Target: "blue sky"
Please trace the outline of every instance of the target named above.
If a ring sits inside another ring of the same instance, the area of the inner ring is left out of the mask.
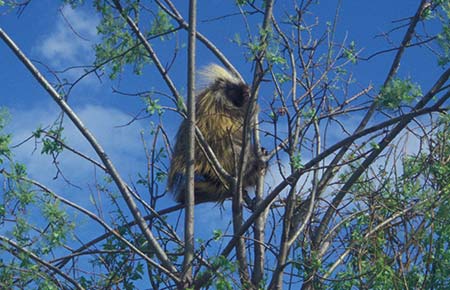
[[[61,69],[71,65],[89,64],[94,56],[91,47],[98,39],[95,28],[98,18],[88,4],[75,11],[61,6],[60,1],[41,0],[32,2],[21,15],[10,13],[0,18],[2,27],[20,46],[29,57],[47,64],[53,69]],[[418,1],[388,1],[343,1],[337,27],[336,40],[355,41],[358,48],[362,48],[364,57],[387,47],[385,38],[375,36],[394,27],[391,21],[412,15],[417,7]],[[239,68],[246,79],[250,80],[252,67],[246,60],[240,49],[231,41],[237,32],[241,31],[242,17],[238,15],[228,18],[226,24],[227,28],[217,33],[217,22],[221,28],[220,20],[210,21],[224,14],[237,12],[223,1],[215,1],[202,2],[199,8],[199,31],[203,33],[214,43],[220,46],[227,57]],[[0,92],[3,104],[11,108],[24,109],[37,106],[42,107],[44,101],[49,102],[49,98],[42,97],[43,92],[25,69],[10,52],[5,45],[0,47],[2,68],[9,68],[0,70],[0,78],[3,84]],[[104,77],[101,84],[92,77],[85,81],[77,88],[71,101],[76,105],[91,105],[112,106],[129,113],[142,107],[138,100],[113,94],[111,88],[112,84],[116,88],[134,88],[138,85],[144,87],[159,85],[160,80],[148,76],[127,78],[126,73],[121,81],[110,83]],[[436,67],[433,55],[414,55],[414,49],[407,54],[400,73],[428,83],[433,78]],[[363,62],[354,67],[358,81],[363,84],[371,81],[377,85],[382,81],[394,53],[388,53]],[[310,19],[318,17],[319,25],[324,26],[326,21],[332,21],[338,1],[322,1]],[[214,57],[199,44],[198,67],[216,61]],[[180,62],[172,76],[180,89],[184,88],[184,64],[180,58]],[[290,9],[290,1],[277,1],[275,8],[281,21],[285,10]],[[85,39],[80,39],[67,27],[67,23],[62,16],[60,9],[76,30]],[[170,44],[163,43],[159,54],[167,59],[171,54],[160,53],[165,49],[174,47]],[[403,30],[393,34],[393,39],[397,44]],[[68,75],[74,77],[80,71]],[[181,34],[180,42],[186,41]]]
[[[105,148],[126,181],[136,182],[136,173],[145,170],[146,163],[140,134],[143,130],[150,143],[150,119],[139,120],[123,128],[143,107],[143,102],[137,97],[115,94],[112,88],[125,92],[149,90],[156,88],[169,92],[153,67],[146,67],[142,76],[131,75],[128,69],[118,80],[110,81],[105,75],[99,80],[93,75],[81,81],[71,93],[69,102]],[[75,10],[61,6],[61,1],[35,0],[19,15],[13,12],[0,16],[0,27],[5,30],[31,59],[48,65],[51,69],[58,70],[77,65],[87,65],[94,60],[93,45],[100,40],[95,28],[99,20],[89,3]],[[38,126],[48,126],[58,117],[58,108],[6,45],[0,43],[0,105],[9,108],[12,118],[7,130],[14,133],[14,145],[29,137]],[[349,43],[355,41],[357,48],[362,50],[362,56],[368,56],[380,50],[392,47],[384,37],[375,37],[399,24],[392,22],[413,15],[420,1],[403,0],[389,1],[352,0],[343,2],[337,24],[336,41]],[[64,180],[53,180],[56,173],[50,157],[41,155],[33,142],[30,141],[15,149],[15,157],[27,165],[28,171],[33,178],[50,185],[57,191],[62,190],[75,201],[89,206],[89,194],[94,193],[95,176],[102,176],[93,166],[68,153],[63,153],[61,167],[71,181],[82,188],[68,187]],[[239,70],[246,80],[251,81],[252,65],[247,62],[243,53],[232,40],[237,32],[244,36],[242,17],[238,15],[221,20],[213,20],[220,16],[238,12],[226,1],[215,0],[211,1],[199,1],[199,30],[218,46]],[[438,67],[434,55],[412,48],[405,56],[399,75],[414,78],[425,92],[434,82],[442,69]],[[350,66],[361,88],[372,83],[378,89],[385,78],[394,54],[390,52]],[[207,237],[223,220],[229,221],[228,204],[223,212],[211,209],[214,205],[202,205],[197,208],[198,216],[209,214],[208,220],[197,220],[197,227],[204,229]],[[186,33],[180,33],[177,40],[180,47],[178,60],[170,73],[180,92],[185,92],[186,85],[185,70],[186,63],[185,52]],[[319,26],[324,28],[327,21],[332,21],[338,1],[322,1],[314,10],[314,14],[307,16],[312,20],[317,17]],[[75,129],[67,123],[65,133],[68,144],[94,157],[93,152]],[[171,42],[155,43],[155,49],[160,55],[164,63],[170,61],[175,43]],[[197,65],[201,67],[218,60],[199,43]],[[291,5],[291,1],[276,1],[275,13],[280,22]],[[173,137],[180,119],[170,112],[170,121],[166,125]],[[399,45],[404,29],[392,33],[391,38],[394,46]],[[80,69],[73,69],[62,75],[72,80],[81,74]],[[56,80],[41,63],[35,63],[52,82]],[[251,23],[252,33],[257,33],[258,18]],[[264,104],[264,96],[272,93],[261,90],[261,103]],[[181,5],[181,11],[187,20],[186,6]],[[174,204],[168,198],[165,205]],[[275,173],[269,178],[276,179]],[[74,34],[74,29],[82,38]],[[69,22],[73,30],[67,26]]]

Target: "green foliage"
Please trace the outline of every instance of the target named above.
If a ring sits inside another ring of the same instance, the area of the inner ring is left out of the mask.
[[[247,4],[252,5],[256,4],[255,3],[255,0],[235,0],[236,5],[241,6],[243,6]]]
[[[433,13],[431,7],[426,7],[422,13],[421,18],[427,20],[433,18]]]
[[[44,237],[45,241],[43,241],[42,251],[44,254],[50,252],[54,248],[58,246],[62,246],[66,242],[67,234],[73,230],[74,225],[69,219],[65,209],[60,206],[60,202],[57,200],[53,201],[50,197],[46,202],[42,204],[42,209],[43,217],[45,218],[49,225],[46,232],[43,237]]]
[[[217,277],[215,281],[215,285],[216,289],[221,290],[230,290],[234,289],[234,288],[228,276],[235,272],[237,268],[236,264],[225,257],[221,256],[212,259],[212,265],[219,268],[221,270],[217,272]]]
[[[260,27],[259,34],[253,37],[245,44],[248,50],[246,54],[247,61],[252,61],[260,58],[262,53],[265,53],[266,60],[271,64],[286,64],[285,58],[280,55],[280,50],[279,45],[273,38],[273,34],[272,30],[265,30]]]
[[[268,62],[272,65],[284,65],[286,64],[286,60],[285,59],[281,54],[280,50],[278,46],[275,46],[272,42],[272,45],[267,49],[266,54],[266,58]]]
[[[83,5],[85,1],[83,0],[64,0],[63,3],[66,4],[70,5],[73,8],[77,8],[79,6]]]
[[[351,63],[356,64],[357,62],[357,56],[356,43],[353,41],[352,40],[348,48],[344,48],[343,56],[347,59],[350,60]]]
[[[142,99],[144,100],[146,107],[146,111],[149,115],[153,115],[156,113],[160,116],[164,113],[164,109],[162,107],[159,103],[159,99],[154,99],[150,97],[152,96],[147,96]]]
[[[220,240],[223,236],[223,232],[220,230],[214,230],[213,233],[213,239],[216,241]]]
[[[23,164],[15,163],[11,163],[11,172],[5,174],[9,182],[9,185],[4,195],[5,205],[9,203],[15,204],[15,209],[19,212],[25,211],[27,207],[35,202],[35,194],[30,188],[30,184],[22,180],[26,175],[26,169]]]
[[[361,215],[355,221],[352,226],[352,239],[353,243],[351,248],[354,249],[351,257],[346,265],[347,271],[339,274],[339,278],[350,279],[341,281],[333,285],[333,289],[352,289],[351,286],[360,285],[359,289],[367,287],[371,289],[398,289],[398,286],[401,281],[396,272],[392,266],[392,257],[384,250],[388,245],[389,241],[385,237],[382,231],[377,232],[368,238],[366,238],[364,233],[371,228],[374,227],[373,222],[368,216]],[[359,272],[362,276],[358,277]],[[353,276],[353,280],[349,277]]]
[[[230,279],[237,270],[236,262],[231,261],[227,258],[223,256],[218,256],[209,259],[209,261],[213,267],[217,267],[218,270],[213,273],[214,280],[209,282],[214,284],[214,289],[226,290],[230,290],[234,289],[232,281],[234,280]],[[210,272],[210,269],[205,272],[199,273],[198,279],[201,279],[202,276]]]
[[[417,84],[413,84],[411,80],[402,80],[397,78],[392,80],[384,87],[380,90],[380,94],[377,100],[377,103],[380,108],[396,109],[403,104],[409,104],[413,102],[418,97],[423,96],[420,88]]]
[[[424,282],[424,288],[447,289],[450,287],[450,215],[448,214],[450,210],[450,181],[448,177],[450,176],[450,162],[448,162],[448,156],[450,156],[450,123],[447,116],[441,119],[440,131],[435,134],[434,143],[436,145],[429,154],[422,154],[418,156],[411,156],[405,159],[405,171],[404,173],[405,183],[409,180],[420,180],[420,187],[415,187],[419,199],[430,201],[425,203],[424,210],[432,228],[432,232],[424,232],[416,237],[420,241],[421,247],[429,249],[424,255],[424,259],[428,264],[418,264],[408,277],[413,282],[419,280]],[[428,277],[424,277],[427,268],[434,269]]]
[[[54,154],[58,154],[62,152],[64,148],[63,146],[64,138],[62,138],[62,133],[64,129],[63,127],[58,127],[55,129],[51,129],[42,140],[43,144],[43,146],[41,152],[42,154],[46,154],[50,155]],[[39,129],[33,134],[36,136],[40,136]]]
[[[6,7],[11,11],[15,9],[19,8],[24,4],[20,1],[14,0],[0,0],[0,7]]]
[[[160,182],[164,181],[167,177],[167,173],[162,171],[158,171],[157,173],[156,171],[156,178],[158,182]],[[165,150],[163,149],[161,150],[164,150],[164,154],[165,152]]]
[[[134,260],[132,254],[127,249],[127,245],[113,236],[106,240],[103,246],[104,253],[101,255],[101,260],[92,260],[91,262],[94,266],[98,263],[107,267],[108,273],[101,279],[96,281],[92,280],[83,279],[83,285],[86,287],[93,287],[94,284],[97,288],[102,285],[106,288],[110,288],[114,286],[121,289],[136,289],[135,282],[142,279],[144,271],[144,265],[140,262]],[[128,229],[123,228],[119,230],[120,234],[128,236]],[[132,239],[130,235],[129,239]]]
[[[239,46],[243,45],[242,44],[242,40],[240,34],[236,33],[235,34],[233,40],[233,42],[237,44]]]
[[[443,51],[442,57],[441,55],[438,60],[438,65],[443,66],[447,65],[450,61],[450,25],[447,25],[443,27],[443,31],[438,35],[438,43],[442,49]]]
[[[370,145],[373,149],[378,150],[379,148],[379,144],[376,142],[375,141],[371,141],[370,144]]]
[[[442,12],[437,16],[442,24],[442,31],[438,35],[437,41],[443,53],[438,57],[438,63],[441,67],[447,65],[450,61],[450,5],[449,1],[436,1],[438,6]]]
[[[14,225],[12,232],[11,230],[11,235],[12,235],[19,245],[24,246],[28,244],[30,240],[29,232],[30,228],[30,226],[27,222],[23,217],[18,216],[15,224]]]
[[[43,146],[42,147],[41,154],[56,155],[62,152],[64,148],[63,145],[64,139],[62,135],[64,128],[60,126],[55,127],[57,128],[51,129],[47,132],[40,127],[33,132],[33,137],[37,139],[41,139],[42,137],[42,142]]]
[[[61,208],[58,202],[55,202],[53,197],[44,195],[42,197],[29,183],[24,180],[26,178],[23,166],[16,165],[14,171],[10,174],[5,175],[7,178],[9,187],[5,194],[4,202],[1,206],[4,210],[3,215],[9,220],[14,220],[11,229],[5,234],[19,246],[36,255],[44,259],[54,251],[58,250],[65,244],[67,235],[73,230],[74,223],[69,220],[65,209]],[[58,289],[54,284],[51,277],[32,260],[26,252],[11,248],[6,251],[14,254],[14,259],[6,265],[4,270],[0,272],[0,286],[8,285],[9,273],[13,273],[14,277],[15,285],[21,288],[30,288],[30,281],[40,289]]]
[[[278,116],[275,112],[271,111],[269,114],[270,119],[275,123],[277,122],[278,118]]]
[[[12,265],[8,262],[4,263],[3,259],[0,259],[0,287],[4,289],[13,289],[15,281],[14,277],[15,275]],[[1,250],[5,250],[2,248],[0,248]]]
[[[241,6],[246,4],[247,2],[247,0],[235,0],[236,4]]]
[[[140,75],[144,64],[149,63],[150,59],[146,55],[146,53],[143,47],[138,40],[136,40],[133,32],[129,31],[126,21],[119,15],[115,15],[110,6],[102,1],[96,1],[95,5],[99,13],[103,15],[100,23],[97,27],[98,34],[102,36],[102,42],[95,47],[96,55],[96,62],[98,66],[108,63],[111,70],[109,75],[111,79],[116,79],[122,71],[125,64],[132,64],[135,73]]]
[[[3,158],[5,158],[9,159],[11,156],[11,152],[9,146],[10,146],[11,138],[11,134],[0,134],[0,165],[4,162]],[[5,125],[6,121],[6,115],[5,111],[0,111],[0,132],[2,131]]]
[[[158,11],[152,24],[150,29],[149,36],[159,36],[161,40],[165,40],[166,37],[170,37],[170,33],[174,28],[173,24],[171,22],[168,14],[164,11],[160,9],[158,9]]]
[[[307,122],[316,121],[317,121],[317,112],[316,108],[311,108],[313,107],[306,109],[303,112],[302,110],[302,115],[306,120]]]
[[[96,55],[96,64],[101,67],[107,64],[110,70],[109,75],[111,79],[117,78],[120,73],[122,73],[126,65],[131,65],[135,74],[140,75],[145,65],[152,63],[147,51],[137,38],[134,32],[129,29],[127,22],[110,7],[109,4],[103,1],[96,1],[95,6],[97,10],[102,16],[101,21],[97,28],[98,34],[102,36],[102,42],[95,47]],[[163,10],[159,9],[158,10],[149,26],[148,32],[140,31],[148,38],[158,37],[162,40],[168,39],[174,31],[174,27],[169,17]],[[127,6],[123,7],[124,11],[137,23],[139,23],[138,1],[129,1]]]
[[[290,162],[292,167],[296,170],[301,169],[303,167],[301,155],[300,154],[296,154],[291,157],[291,162]]]
[[[334,289],[355,289],[353,287],[373,289],[412,289],[416,287],[426,289],[450,289],[450,217],[448,213],[450,209],[450,163],[448,157],[450,153],[450,118],[444,115],[434,134],[429,136],[431,146],[428,151],[405,157],[403,161],[403,174],[393,179],[381,167],[377,175],[377,182],[367,181],[355,184],[351,191],[356,194],[355,205],[358,209],[366,203],[367,211],[346,223],[346,231],[351,231],[351,243],[348,247],[351,251],[343,269],[334,277],[336,282],[328,284]],[[408,213],[397,218],[383,228],[366,235],[383,222],[407,208],[411,208]]]
[[[288,82],[291,81],[291,77],[285,74],[279,73],[275,73],[275,76],[277,80],[280,84],[283,84]]]
[[[0,130],[3,130],[10,120],[10,115],[7,109],[5,108],[0,107]]]
[[[9,248],[6,244],[0,244],[3,253],[2,258],[7,258],[9,261],[0,260],[0,288],[5,289],[19,288],[24,289],[34,288],[39,289],[58,289],[49,273],[30,258],[28,251],[46,260],[48,254],[58,250],[66,241],[67,237],[73,228],[73,224],[69,219],[65,209],[48,193],[43,192],[34,187],[28,179],[27,169],[25,165],[14,161],[9,145],[11,135],[5,135],[2,131],[5,125],[5,112],[0,117],[0,134],[2,142],[2,156],[7,156],[4,160],[0,178],[2,178],[3,188],[2,200],[0,206],[0,225],[7,225],[6,230],[2,233],[2,237],[10,239],[25,251],[21,251],[14,247]],[[34,137],[41,137],[43,130],[36,130]],[[60,134],[61,130],[52,132],[52,134]]]

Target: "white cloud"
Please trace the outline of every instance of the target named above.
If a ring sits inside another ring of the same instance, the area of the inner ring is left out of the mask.
[[[54,26],[54,30],[49,32],[48,36],[40,41],[36,48],[39,53],[54,67],[60,68],[82,63],[92,61],[93,53],[92,47],[97,39],[97,33],[96,28],[99,21],[99,18],[84,11],[79,8],[74,11],[70,6],[66,5],[62,9],[59,17]]]
[[[118,169],[126,177],[132,176],[139,170],[145,168],[144,154],[140,137],[140,132],[143,127],[140,123],[133,123],[128,126],[116,127],[127,123],[131,117],[117,109],[90,105],[86,105],[76,110],[79,117],[94,135]],[[56,169],[50,156],[40,154],[41,146],[35,147],[35,141],[31,140],[14,149],[15,159],[25,164],[28,172],[31,177],[46,184],[53,184],[58,187],[65,184],[64,182],[52,180],[56,173]],[[11,111],[13,119],[8,129],[13,132],[13,144],[17,144],[28,138],[39,125],[46,127],[55,121],[59,113],[56,107],[47,106],[32,109],[25,111]],[[65,149],[58,160],[58,165],[67,178],[76,185],[83,186],[94,183],[94,169],[98,173],[100,169],[95,169],[91,163],[68,151]],[[98,161],[99,159],[88,143],[66,116],[63,135],[68,145]]]

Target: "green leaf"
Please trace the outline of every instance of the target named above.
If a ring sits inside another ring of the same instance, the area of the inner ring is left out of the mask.
[[[216,241],[220,240],[222,238],[223,234],[224,233],[220,230],[214,230],[213,233],[213,239]]]
[[[169,32],[174,29],[174,27],[170,20],[171,19],[165,11],[159,8],[155,18],[155,19],[152,24],[149,34],[151,36],[153,36],[160,35],[160,39],[163,40],[170,36]]]
[[[301,156],[302,155],[298,154],[291,157],[291,164],[294,168],[295,169],[297,170],[303,168],[303,166]]]
[[[150,114],[150,115],[154,115],[156,112],[160,117],[164,112],[164,110],[160,104],[158,104],[159,100],[160,99],[153,99],[149,96],[148,96],[144,98],[144,102],[146,103],[146,112]]]
[[[419,85],[412,83],[412,81],[408,79],[406,80],[402,80],[397,78],[392,80],[384,87],[380,90],[380,94],[377,100],[377,105],[381,108],[395,109],[399,107],[403,104],[410,104],[419,97],[422,96],[422,93]]]

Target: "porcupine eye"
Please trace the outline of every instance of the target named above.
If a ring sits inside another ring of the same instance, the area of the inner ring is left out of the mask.
[[[237,84],[230,84],[226,86],[225,91],[226,95],[230,100],[236,107],[241,107],[248,101],[249,97],[249,89],[247,85],[243,84],[235,85]]]

